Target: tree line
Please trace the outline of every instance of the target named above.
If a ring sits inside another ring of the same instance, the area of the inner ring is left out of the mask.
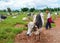
[[[30,8],[21,8],[21,11],[24,12],[31,12],[38,11],[45,12],[47,10],[52,11],[50,12],[54,11],[52,12],[56,11],[60,11],[60,8],[49,8],[47,7],[43,9],[38,9],[32,8],[28,9]],[[4,12],[3,11],[5,12],[8,11],[9,13],[14,12],[20,12],[20,10],[16,10],[12,11],[11,8],[7,8],[7,10],[3,9],[5,10],[0,10],[0,12]]]
[[[37,11],[38,9],[32,8],[28,9],[30,8],[21,8],[22,13],[23,12],[25,12],[29,11],[30,12]],[[60,8],[49,8],[47,7],[43,9],[40,9],[38,10],[44,12],[45,10],[46,12],[46,8],[47,9],[51,11],[60,11]],[[7,8],[7,11],[10,12],[12,11],[11,8]],[[21,10],[15,10],[12,12],[19,12]],[[4,10],[0,10],[1,13],[3,11],[6,12],[5,8]]]

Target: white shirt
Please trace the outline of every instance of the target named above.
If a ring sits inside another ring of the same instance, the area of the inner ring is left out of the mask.
[[[48,12],[47,19],[51,17],[51,14],[49,13]]]

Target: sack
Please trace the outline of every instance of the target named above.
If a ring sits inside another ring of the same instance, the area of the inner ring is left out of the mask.
[[[49,19],[48,17],[48,22],[53,23],[55,22],[51,19],[53,18],[51,16]]]

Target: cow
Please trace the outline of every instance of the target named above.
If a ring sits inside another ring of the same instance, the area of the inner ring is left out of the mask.
[[[43,23],[42,24],[42,19],[40,14],[36,15],[34,15],[33,21],[29,22],[28,25],[28,30],[33,31],[29,29],[33,29],[34,25],[35,26],[39,29],[42,27]]]
[[[6,19],[7,17],[3,15],[1,15],[1,19]]]
[[[3,15],[0,15],[0,22],[3,21],[5,21],[3,20],[7,18],[7,17]]]
[[[32,32],[33,31],[31,30],[35,30],[34,34],[37,36],[38,34],[39,36],[42,30],[42,24],[43,26],[42,19],[42,15],[40,14],[36,15],[34,15],[33,19],[34,20],[28,23],[28,27],[27,36],[31,36]],[[35,28],[36,29],[34,29],[34,28]],[[40,40],[40,37],[39,38]]]
[[[28,17],[23,17],[22,20],[25,21],[29,20]]]

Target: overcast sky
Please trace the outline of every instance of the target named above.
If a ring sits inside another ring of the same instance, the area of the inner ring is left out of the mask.
[[[0,0],[0,10],[5,9],[8,7],[9,7],[13,10],[19,9],[25,7],[32,8],[33,7],[38,9],[42,9],[48,6],[49,7],[51,8],[60,7],[60,1],[58,0]]]

